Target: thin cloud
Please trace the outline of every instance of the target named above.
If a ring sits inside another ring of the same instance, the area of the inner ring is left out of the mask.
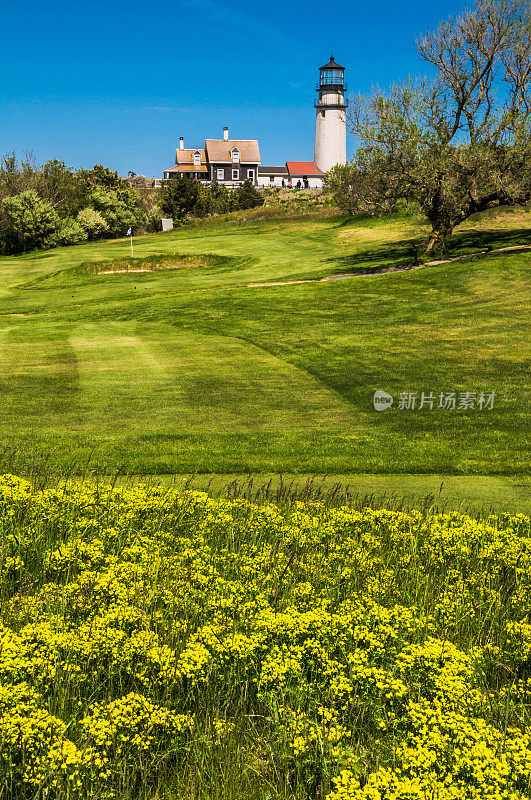
[[[278,42],[285,43],[289,41],[288,37],[279,32],[278,28],[271,26],[261,18],[253,14],[213,0],[182,0],[181,6],[201,13],[216,18],[220,21],[233,23],[233,25],[237,22],[242,26],[246,28],[252,27],[263,35],[266,34],[270,39],[275,38]]]
[[[163,106],[153,106],[149,105],[141,107],[145,110],[148,110],[161,112],[166,113],[172,112],[185,113],[191,113],[192,109],[188,108],[171,107]]]

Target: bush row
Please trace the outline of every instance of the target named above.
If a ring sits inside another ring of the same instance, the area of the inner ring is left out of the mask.
[[[38,167],[30,161],[17,162],[15,154],[3,156],[0,165],[0,254],[15,254],[37,249],[44,249],[102,238],[124,237],[130,227],[136,234],[161,230],[161,216],[170,216],[182,223],[190,217],[203,217],[211,214],[251,208],[264,202],[261,194],[248,182],[238,189],[231,190],[217,184],[205,187],[199,182],[185,178],[172,181],[160,191],[142,193],[133,189],[106,167],[96,164],[92,170],[71,170],[55,158]]]

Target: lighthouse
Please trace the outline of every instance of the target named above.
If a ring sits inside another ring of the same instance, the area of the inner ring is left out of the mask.
[[[346,163],[346,113],[347,103],[344,97],[345,88],[344,75],[345,68],[336,63],[332,54],[328,64],[319,68],[320,76],[317,88],[318,98],[315,104],[316,112],[315,151],[315,164],[322,172],[326,172],[336,165]]]

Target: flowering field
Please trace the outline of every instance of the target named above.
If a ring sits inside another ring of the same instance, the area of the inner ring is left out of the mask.
[[[529,518],[500,516],[479,521],[457,513],[436,516],[369,509],[362,511],[297,503],[285,509],[238,500],[214,500],[200,492],[148,487],[118,488],[87,483],[66,483],[39,491],[23,480],[6,474],[0,480],[2,514],[0,664],[0,799],[141,798],[145,800],[317,798],[332,800],[442,800],[473,799],[514,800],[531,797],[531,745],[529,735],[531,699],[531,538]]]

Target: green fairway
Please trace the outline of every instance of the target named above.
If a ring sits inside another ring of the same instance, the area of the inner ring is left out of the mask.
[[[468,223],[455,240],[454,255],[471,254],[467,259],[416,270],[326,281],[312,279],[414,264],[424,227],[413,220],[347,220],[329,217],[280,220],[255,218],[204,223],[136,239],[134,260],[126,264],[128,241],[108,241],[0,259],[0,375],[3,403],[0,432],[4,448],[4,466],[19,469],[42,454],[69,469],[94,465],[139,474],[200,472],[213,473],[407,473],[515,475],[526,471],[527,295],[531,250],[473,256],[480,250],[531,244],[529,212],[489,214]],[[400,392],[433,392],[496,393],[492,410],[398,410]],[[396,398],[391,411],[374,412],[371,397],[380,388]],[[312,282],[257,287],[250,284],[299,280]]]

